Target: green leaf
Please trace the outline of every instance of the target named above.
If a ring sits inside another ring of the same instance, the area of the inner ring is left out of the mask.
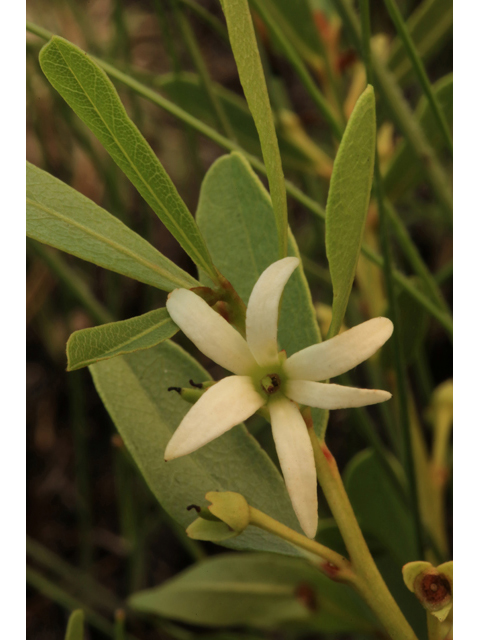
[[[72,612],[69,619],[65,636],[65,640],[84,640],[84,613],[81,609],[77,609]]]
[[[326,248],[333,288],[332,321],[329,331],[329,336],[336,335],[341,327],[353,283],[362,242],[364,229],[370,198],[375,158],[376,123],[375,114],[375,98],[373,88],[369,85],[357,101],[348,123],[335,159],[326,208]]]
[[[217,124],[208,96],[203,88],[199,76],[188,72],[166,74],[157,78],[154,84],[176,104],[203,122],[215,128]],[[251,154],[261,157],[261,147],[254,121],[243,98],[219,85],[214,83],[213,87],[221,103],[241,147]],[[311,173],[315,170],[314,163],[301,149],[283,135],[281,129],[277,129],[278,141],[283,164],[286,167]]]
[[[210,379],[208,373],[191,357],[172,342],[168,341],[145,351],[134,353],[99,362],[90,367],[96,388],[127,447],[153,493],[169,514],[183,526],[187,527],[196,517],[196,510],[186,510],[192,504],[207,508],[206,493],[213,490],[239,492],[252,505],[298,531],[299,527],[281,475],[268,457],[243,426],[237,426],[192,454],[169,462],[164,462],[164,451],[168,441],[191,406],[176,393],[167,391],[170,386],[187,387],[190,379],[201,382]],[[255,527],[249,527],[242,534],[224,544],[235,549],[251,549],[299,555],[299,551],[291,545]]]
[[[402,196],[405,192],[414,187],[425,178],[424,168],[412,151],[411,146],[402,141],[399,145],[387,168],[384,178],[384,187],[390,198],[396,199]],[[425,134],[433,149],[438,152],[444,148],[444,139],[439,130],[436,119],[426,98],[422,96],[415,113],[418,120]],[[432,88],[451,128],[453,119],[453,75],[449,74],[436,82]]]
[[[278,259],[274,215],[270,196],[242,154],[234,152],[217,160],[208,171],[202,184],[197,212],[198,223],[213,258],[221,272],[231,283],[246,305],[253,287],[261,274],[268,266]],[[278,339],[280,349],[285,349],[288,356],[322,340],[307,281],[301,263],[289,279],[283,293],[279,316]],[[300,257],[294,237],[289,230],[288,241],[288,255]],[[317,431],[321,422],[322,410],[313,409],[312,414]]]
[[[95,327],[77,331],[72,334],[67,343],[68,370],[72,371],[93,364],[98,361],[133,352],[150,348],[172,337],[179,330],[164,307],[127,320],[105,324]]]
[[[429,60],[439,49],[445,41],[451,34],[453,22],[453,5],[452,0],[424,0],[411,15],[407,22],[407,27],[419,54],[425,62]],[[392,44],[389,66],[394,73],[398,82],[402,83],[407,80],[412,70],[411,62],[400,38],[396,38]]]
[[[216,271],[194,220],[171,180],[148,143],[128,116],[114,86],[104,71],[84,51],[62,38],[55,36],[41,50],[39,60],[43,71],[50,82],[104,146],[113,159],[124,172],[150,206],[196,264],[215,280]]]
[[[75,190],[44,171],[27,162],[27,235],[34,239],[62,250],[90,262],[166,291],[170,291],[178,287],[191,288],[199,285],[197,281],[161,254],[155,248],[112,215]]]
[[[222,626],[245,625],[261,628],[277,627],[287,622],[304,621],[318,632],[337,633],[353,631],[372,631],[371,615],[357,595],[348,587],[333,582],[303,560],[264,554],[226,554],[202,562],[156,588],[143,591],[130,597],[129,603],[132,608],[196,625]]]
[[[227,24],[231,46],[235,59],[240,79],[248,105],[256,125],[260,140],[265,164],[276,223],[280,253],[279,257],[284,257],[287,253],[288,216],[285,184],[281,160],[272,112],[262,65],[258,49],[249,7],[248,0],[223,0],[222,5]]]
[[[409,508],[390,479],[385,473],[374,452],[368,449],[356,455],[349,463],[344,474],[344,483],[350,500],[363,532],[368,535],[373,536],[400,566],[416,559],[416,548],[415,533]]]
[[[275,220],[269,195],[245,158],[238,151],[217,160],[208,171],[202,184],[197,212],[198,223],[212,256],[222,273],[231,283],[246,304],[254,285],[263,271],[278,258],[275,235]],[[301,264],[293,273],[285,288],[280,309],[279,330],[279,346],[290,355],[301,349],[321,341],[321,337],[306,278]],[[288,255],[300,257],[292,234],[289,233]]]

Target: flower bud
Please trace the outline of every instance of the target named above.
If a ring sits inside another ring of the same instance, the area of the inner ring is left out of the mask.
[[[453,601],[453,562],[451,561],[435,567],[428,562],[418,562],[407,563],[402,570],[405,583],[409,590],[413,592],[422,604],[425,609],[441,621],[445,620],[452,607]]]
[[[212,503],[208,508],[211,513],[229,526],[233,530],[239,534],[248,526],[250,518],[250,512],[248,503],[242,495],[232,492],[208,492],[205,497]]]
[[[238,536],[249,525],[250,513],[248,504],[244,498],[240,494],[232,492],[208,492],[205,497],[212,503],[208,508],[207,515],[202,508],[200,515],[186,530],[188,536],[194,539],[217,542]],[[210,518],[205,517],[209,514]]]

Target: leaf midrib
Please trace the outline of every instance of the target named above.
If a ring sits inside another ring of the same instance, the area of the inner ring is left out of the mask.
[[[191,242],[188,236],[184,233],[183,229],[177,222],[173,216],[171,216],[148,182],[142,176],[128,154],[110,128],[88,93],[65,58],[59,46],[55,43],[56,48],[73,77],[88,99],[113,140],[129,163],[140,180],[142,182],[177,230],[199,261],[198,264],[202,264],[207,272],[210,272],[209,265],[206,264],[196,248]],[[149,149],[151,149],[146,142]]]
[[[156,265],[142,258],[137,254],[112,240],[95,232],[91,229],[61,214],[57,211],[27,197],[26,202],[34,207],[41,209],[46,213],[61,220],[66,223],[76,227],[97,240],[98,240],[138,262],[139,264],[148,268],[158,274],[163,278],[170,281],[173,284],[177,284],[183,288],[190,288],[190,283],[178,279],[166,270],[164,271]],[[160,258],[167,260],[167,259],[159,253]]]
[[[195,583],[189,586],[184,586],[178,585],[174,591],[183,592],[192,590],[197,591],[200,589],[205,593],[209,592],[214,593],[225,593],[226,589],[230,594],[237,593],[259,595],[292,595],[294,588],[290,585],[278,585],[270,583],[237,582],[229,581],[217,581],[214,583],[207,581],[195,581]]]
[[[128,345],[160,328],[164,325],[170,322],[174,324],[170,317],[168,317],[146,329],[107,351],[103,351],[97,358],[92,358],[84,360],[79,360],[75,362],[75,367],[86,366],[96,362],[102,359],[108,358],[110,354],[123,355],[123,353],[115,353],[120,349]]]

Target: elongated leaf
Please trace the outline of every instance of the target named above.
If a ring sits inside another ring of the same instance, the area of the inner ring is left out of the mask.
[[[247,303],[254,285],[263,271],[277,259],[275,220],[269,195],[241,153],[234,152],[217,160],[208,171],[202,185],[197,212],[198,223],[213,258],[221,271],[232,284],[244,302]],[[288,355],[321,340],[315,313],[307,283],[301,265],[291,276],[285,288],[280,309],[279,332],[280,347],[286,350]],[[294,238],[290,233],[289,238],[288,255],[299,256]]]
[[[155,84],[163,92],[175,103],[202,121],[213,127],[217,124],[215,115],[212,111],[211,104],[198,76],[192,73],[183,72],[179,74],[173,73],[166,74],[157,78]],[[261,158],[261,148],[257,130],[254,122],[245,100],[235,93],[226,89],[222,86],[214,83],[213,87],[233,129],[239,143],[244,150]],[[280,127],[277,131],[279,145],[283,166],[312,173],[315,169],[314,161],[310,158],[298,147],[284,136]]]
[[[355,593],[346,586],[334,583],[303,560],[264,554],[226,554],[200,563],[158,587],[134,594],[129,601],[132,608],[193,624],[216,626],[247,625],[262,628],[275,627],[287,622],[304,621],[319,631],[327,632],[372,631],[371,615]]]
[[[165,257],[146,241],[109,213],[78,192],[39,168],[27,162],[27,236],[98,265],[167,291],[180,287],[191,288],[199,285],[197,281]]]
[[[248,0],[223,0],[222,5],[227,24],[231,46],[246,99],[257,128],[262,148],[264,162],[266,167],[270,191],[277,228],[280,251],[280,257],[287,255],[287,241],[288,219],[285,183],[276,133],[268,93],[249,8]]]
[[[147,350],[102,361],[90,367],[97,390],[130,452],[155,496],[172,517],[183,526],[188,526],[196,517],[196,512],[186,510],[192,504],[206,506],[205,493],[214,490],[239,492],[249,503],[298,531],[299,527],[281,476],[271,461],[243,426],[237,426],[212,442],[190,455],[165,463],[164,452],[168,441],[191,406],[176,393],[167,389],[172,386],[187,387],[190,379],[200,382],[210,379],[208,373],[192,358],[179,347],[169,341]],[[241,535],[222,544],[233,548],[272,551],[298,556],[299,551],[289,544],[259,529],[248,527]]]
[[[132,352],[147,349],[156,345],[173,336],[179,330],[164,307],[123,321],[114,322],[74,332],[70,337],[67,343],[68,370],[72,371],[95,363],[99,361]]]
[[[397,489],[386,475],[374,452],[367,450],[359,453],[351,461],[345,471],[344,478],[345,486],[356,515],[364,533],[374,537],[390,554],[401,566],[415,558],[416,550],[414,529],[412,523],[412,518],[407,505],[400,496]]]
[[[399,198],[409,189],[414,187],[426,177],[424,169],[409,145],[402,141],[399,145],[395,154],[389,164],[384,179],[384,187],[388,195],[393,199]],[[416,116],[425,134],[433,149],[438,152],[444,148],[444,139],[440,132],[434,115],[426,98],[422,97],[416,110]],[[436,82],[433,86],[433,90],[451,128],[453,121],[453,75],[449,74]]]
[[[453,18],[453,5],[452,0],[424,0],[411,15],[406,24],[420,56],[427,62],[435,54],[452,32]],[[396,38],[392,44],[389,65],[396,77],[398,82],[402,83],[407,80],[412,69],[411,62],[400,38]]]
[[[55,36],[41,49],[39,61],[43,71],[50,82],[76,113],[98,138],[114,160],[125,173],[143,197],[197,265],[215,279],[215,269],[193,218],[165,170],[141,133],[128,116],[115,88],[104,71],[85,52],[62,38]]]
[[[375,100],[373,88],[369,85],[358,100],[350,118],[335,159],[326,208],[326,248],[333,288],[332,321],[329,332],[330,337],[337,334],[342,324],[353,282],[361,246],[370,197],[375,159],[376,122],[375,117]]]
[[[65,636],[65,640],[84,640],[84,613],[81,609],[77,609],[71,613],[69,619]]]

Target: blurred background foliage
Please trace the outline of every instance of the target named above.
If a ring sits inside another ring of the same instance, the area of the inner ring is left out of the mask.
[[[87,637],[205,639],[324,637],[314,625],[282,625],[275,618],[264,630],[255,625],[218,630],[128,612],[128,635],[125,629],[124,598],[134,591],[163,583],[199,560],[221,552],[218,546],[190,541],[153,498],[114,429],[85,369],[66,374],[65,343],[73,331],[113,320],[125,319],[164,305],[167,294],[30,241],[27,250],[27,373],[28,637],[43,640],[63,639],[70,609],[83,608],[89,628]],[[259,141],[242,93],[219,2],[213,0],[27,0],[27,18],[130,74],[260,158]],[[345,123],[366,82],[354,26],[348,18],[349,1],[321,0],[302,2],[254,0],[251,4],[278,133],[286,178],[324,207],[338,141],[319,104],[323,99],[338,123]],[[42,40],[27,33],[27,159],[62,180],[110,211],[188,272],[195,274],[194,266],[90,132],[49,84],[37,63]],[[395,102],[380,93],[377,108],[379,157],[386,193],[447,302],[451,303],[451,219],[445,213],[446,201],[409,145],[395,115]],[[386,573],[402,563],[402,534],[402,505],[387,519],[384,509],[397,509],[380,493],[388,479],[368,460],[367,443],[361,421],[367,419],[381,445],[390,445],[388,425],[395,421],[393,409],[383,405],[368,412],[336,411],[330,416],[329,445],[343,470],[353,506],[374,526],[368,541]],[[155,151],[191,211],[196,211],[201,181],[214,160],[225,153],[218,145],[121,84],[116,85],[126,108]],[[434,389],[451,376],[451,345],[448,333],[406,294],[398,292],[403,344],[410,382],[410,416],[422,445],[430,448],[435,414]],[[452,121],[451,0],[404,0],[398,3],[448,123]],[[449,182],[452,159],[400,39],[382,1],[372,3],[372,51],[389,70],[420,122]],[[297,239],[324,335],[330,322],[331,284],[326,260],[323,222],[292,197],[289,201],[289,221]],[[382,273],[362,256],[346,319],[350,326],[370,317],[388,313]],[[436,541],[440,559],[448,555],[450,531],[450,485],[448,469],[443,469],[447,525]],[[396,227],[391,235],[396,267],[419,282]],[[391,353],[386,345],[380,367],[362,365],[359,378],[380,385],[378,370],[390,371]],[[247,426],[275,460],[270,431],[255,416]],[[372,202],[365,233],[366,244],[379,252],[377,210]],[[328,510],[321,504],[325,525],[322,540],[339,547],[336,528],[328,525]],[[197,351],[199,361],[216,378],[219,369]],[[397,591],[411,603],[398,575]],[[337,639],[364,636],[330,634]],[[384,559],[396,555],[393,565]]]

